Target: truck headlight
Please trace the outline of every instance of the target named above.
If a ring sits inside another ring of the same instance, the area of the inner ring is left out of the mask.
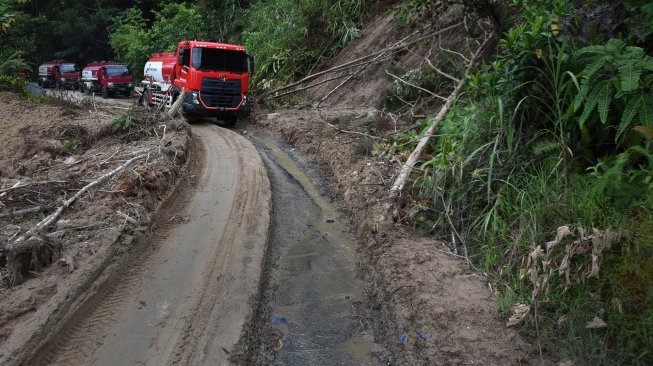
[[[132,82],[128,83],[128,87],[130,88],[134,85],[131,83]]]
[[[192,99],[193,103],[197,105],[200,104],[198,97],[198,93],[196,92],[194,92],[190,95],[192,95]]]
[[[60,78],[61,82],[65,82],[66,80],[66,78],[61,78],[61,80]]]
[[[114,83],[113,82],[109,82],[108,85],[109,88],[113,88],[114,87]]]

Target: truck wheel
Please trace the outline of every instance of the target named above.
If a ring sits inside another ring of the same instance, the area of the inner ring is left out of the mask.
[[[101,92],[102,98],[106,99],[107,97],[108,99],[109,95],[107,88],[103,86],[102,88],[101,86]]]
[[[41,79],[39,79],[38,84],[38,86],[42,88],[43,87],[43,83]]]
[[[58,90],[62,90],[62,85],[61,81],[57,81],[55,85],[56,89]]]
[[[228,117],[224,117],[224,122],[227,127],[233,127],[236,125],[237,121],[237,117],[235,116],[226,116]]]
[[[145,90],[142,94],[140,99],[140,103],[143,107],[148,108],[149,106],[149,94],[150,94],[149,90]]]

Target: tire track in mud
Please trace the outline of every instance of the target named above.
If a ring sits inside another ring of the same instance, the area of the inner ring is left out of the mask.
[[[27,364],[36,366],[48,364],[57,365],[73,365],[83,363],[94,351],[97,347],[101,345],[107,331],[120,313],[121,308],[134,292],[140,281],[141,271],[149,269],[157,252],[153,245],[139,254],[144,262],[140,263],[132,263],[123,274],[114,273],[101,287],[78,311],[67,323],[69,323],[57,335],[55,340],[46,346],[35,359]],[[142,263],[149,263],[144,267]]]
[[[104,365],[131,364],[163,365],[180,361],[185,364],[209,361],[213,364],[223,364],[237,341],[251,309],[251,301],[258,289],[269,220],[270,188],[265,169],[253,145],[234,132],[214,126],[193,126],[195,139],[204,149],[203,167],[197,175],[197,185],[175,200],[157,227],[157,234],[136,241],[136,249],[122,256],[125,260],[111,269],[98,288],[27,365],[77,365],[81,364]],[[177,225],[170,225],[167,218],[182,215],[185,220]]]

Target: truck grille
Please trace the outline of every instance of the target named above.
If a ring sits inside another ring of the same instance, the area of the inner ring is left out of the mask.
[[[207,107],[218,108],[236,108],[241,102],[241,80],[237,79],[231,79],[223,81],[216,78],[210,78],[204,77],[201,84],[200,95],[202,101]]]

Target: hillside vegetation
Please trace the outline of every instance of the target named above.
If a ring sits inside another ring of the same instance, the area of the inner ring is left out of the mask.
[[[125,1],[65,1],[57,2],[0,0],[0,74],[13,75],[26,64],[32,68],[50,57],[68,57],[77,62],[106,57],[126,62],[138,73],[151,52],[173,50],[180,39],[205,39],[244,44],[257,60],[254,87],[261,92],[294,81],[326,65],[350,41],[358,37],[366,19],[377,9],[392,11],[397,28],[406,34],[431,26],[436,28],[443,20],[488,19],[495,41],[488,47],[413,172],[396,219],[435,237],[450,239],[452,251],[468,259],[473,267],[486,274],[496,293],[508,325],[519,327],[535,346],[535,353],[552,361],[570,360],[577,364],[653,364],[653,56],[653,3],[645,0],[613,1],[535,0],[413,0],[398,2],[354,0],[323,0],[187,1],[169,5],[145,0],[135,4]],[[394,79],[380,108],[397,116],[402,130],[364,148],[366,155],[391,154],[404,161],[443,104],[431,94],[449,94],[454,83],[425,62],[421,68],[389,70],[407,83]],[[458,46],[431,59],[448,75],[463,75],[466,61],[459,53],[465,47],[462,34]],[[466,35],[477,37],[479,30],[471,28]],[[26,29],[38,29],[38,37]]]

